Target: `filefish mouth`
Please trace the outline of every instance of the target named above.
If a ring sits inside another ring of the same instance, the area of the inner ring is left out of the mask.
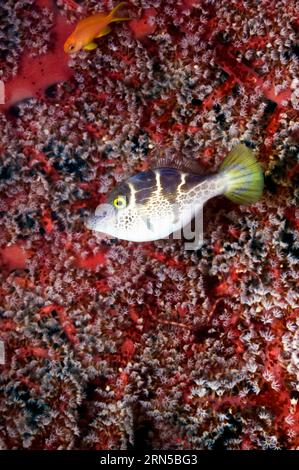
[[[109,204],[103,204],[99,206],[98,206],[96,210],[94,215],[90,216],[86,221],[85,224],[86,228],[90,229],[91,230],[101,231],[105,231],[105,227],[109,226],[109,222],[115,215],[115,211],[113,207]]]
[[[97,224],[97,217],[93,216],[89,217],[85,222],[85,227],[91,230],[96,230]]]

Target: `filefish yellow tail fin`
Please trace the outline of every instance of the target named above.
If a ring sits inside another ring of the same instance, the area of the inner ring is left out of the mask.
[[[109,14],[110,23],[113,22],[129,20],[132,18],[124,17],[116,17],[114,16],[117,11],[121,8],[127,5],[127,2],[122,2],[117,5],[117,6],[113,8]]]
[[[264,184],[264,179],[262,169],[251,150],[245,144],[239,144],[227,155],[220,167],[219,172],[225,176],[226,184],[226,188],[224,194],[227,198],[236,203],[245,205],[255,203],[262,195]]]

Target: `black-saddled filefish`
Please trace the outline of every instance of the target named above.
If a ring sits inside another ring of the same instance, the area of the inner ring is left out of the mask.
[[[253,204],[262,196],[264,182],[262,169],[255,157],[252,150],[243,144],[239,144],[231,150],[222,163],[217,173],[210,175],[201,175],[194,166],[185,164],[182,160],[162,158],[150,169],[130,177],[125,181],[118,184],[108,196],[108,203],[98,206],[94,215],[89,218],[86,223],[87,228],[104,233],[116,238],[137,242],[158,240],[164,238],[186,226],[201,211],[204,204],[209,199],[222,194],[237,204]]]

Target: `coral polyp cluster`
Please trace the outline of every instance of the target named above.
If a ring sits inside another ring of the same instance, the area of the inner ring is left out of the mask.
[[[0,339],[5,348],[5,364],[1,364],[0,443],[2,449],[298,449],[299,396],[298,201],[299,166],[298,83],[298,14],[295,1],[131,0],[126,7],[132,21],[115,24],[111,33],[100,39],[98,49],[66,57],[62,44],[80,18],[117,5],[110,0],[65,1],[21,0],[1,6],[0,46],[1,76],[6,88],[6,103],[0,106],[0,219]],[[239,206],[219,197],[208,202],[204,210],[204,244],[198,251],[186,251],[183,240],[162,240],[148,244],[106,239],[85,229],[84,221],[117,182],[148,168],[155,153],[180,156],[199,162],[206,172],[214,172],[230,149],[241,140],[255,151],[265,171],[265,191],[262,199],[252,206]]]

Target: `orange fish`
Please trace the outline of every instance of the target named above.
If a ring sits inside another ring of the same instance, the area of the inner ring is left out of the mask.
[[[67,53],[74,53],[80,51],[81,49],[88,50],[96,49],[97,45],[94,39],[107,35],[111,30],[109,24],[113,22],[129,20],[131,18],[113,16],[118,10],[126,4],[126,2],[121,2],[108,14],[103,12],[93,15],[79,21],[73,33],[69,36],[64,45],[64,51]]]

